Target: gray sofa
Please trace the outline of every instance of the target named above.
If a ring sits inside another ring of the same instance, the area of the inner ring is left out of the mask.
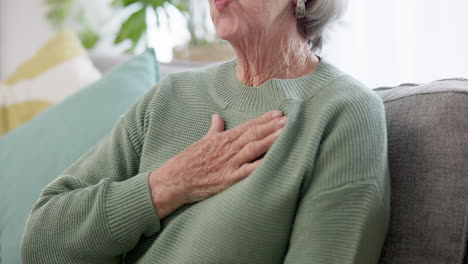
[[[458,264],[468,263],[468,250],[467,246],[468,230],[468,79],[448,79],[420,85],[406,84],[395,87],[385,87],[373,89],[383,99],[386,109],[390,172],[392,193],[391,202],[391,221],[380,260],[381,264],[433,264],[437,263]],[[111,57],[92,55],[90,56],[101,71],[105,71],[129,57]],[[200,65],[188,63],[179,63],[175,64],[161,64],[160,69],[162,77],[169,73],[191,69]]]
[[[468,231],[468,79],[448,79],[421,85],[406,84],[396,87],[378,88],[374,90],[382,97],[386,108],[389,157],[392,193],[391,202],[391,221],[381,258],[381,263],[419,263],[430,264],[434,263],[455,264],[468,263],[467,243]]]

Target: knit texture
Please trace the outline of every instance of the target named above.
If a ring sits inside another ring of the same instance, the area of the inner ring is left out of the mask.
[[[123,115],[108,134],[43,190],[29,217],[22,243],[22,258],[24,263],[157,263],[180,264],[188,263],[213,264],[247,263],[263,264],[284,263],[289,264],[312,263],[377,263],[389,222],[389,177],[384,103],[377,94],[324,60],[313,73],[294,79],[272,79],[257,87],[250,87],[238,81],[235,73],[237,59],[222,64],[197,71],[171,74],[149,91]],[[152,204],[148,182],[148,177],[151,172],[204,136],[210,128],[212,113],[222,114],[226,131],[276,108],[289,117],[283,132],[266,154],[262,163],[251,175],[227,189],[207,199],[183,206],[161,221]]]

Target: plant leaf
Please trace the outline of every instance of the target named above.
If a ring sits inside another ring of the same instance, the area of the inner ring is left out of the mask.
[[[45,3],[50,6],[50,10],[47,12],[47,16],[48,20],[52,23],[53,26],[60,26],[66,19],[68,17],[72,7],[74,0],[44,0]]]
[[[156,8],[161,7],[167,2],[170,3],[172,2],[169,0],[146,0],[145,2],[149,5],[156,9]]]
[[[90,49],[93,48],[100,38],[98,34],[90,29],[89,27],[79,34],[79,36],[84,46],[86,49]]]
[[[115,8],[122,7],[123,5],[122,0],[113,0],[110,4],[110,6]]]
[[[145,2],[141,0],[119,0],[122,2],[123,6],[128,6],[135,3],[140,2]]]
[[[120,43],[127,39],[132,40],[132,45],[136,45],[136,44],[146,30],[147,29],[146,20],[146,9],[147,8],[143,7],[137,11],[130,16],[122,25],[118,34],[114,41],[114,45]]]

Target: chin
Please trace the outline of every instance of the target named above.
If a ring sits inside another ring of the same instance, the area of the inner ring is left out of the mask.
[[[220,38],[227,41],[232,41],[240,38],[240,36],[239,32],[235,30],[231,27],[228,25],[224,26],[216,26],[216,32],[219,38]]]
[[[219,13],[214,16],[213,21],[217,35],[220,38],[227,41],[232,41],[238,39],[240,39],[245,32],[242,30],[242,26],[238,18],[226,13]]]

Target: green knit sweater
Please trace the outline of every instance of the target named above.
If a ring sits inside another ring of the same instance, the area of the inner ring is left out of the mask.
[[[377,263],[382,247],[389,219],[389,178],[385,114],[383,102],[377,94],[342,72],[324,59],[314,73],[295,79],[272,79],[258,87],[247,86],[237,80],[235,72],[237,59],[216,66],[196,71],[171,74],[140,98],[118,121],[109,133],[44,189],[30,214],[22,242],[22,259],[24,263],[102,263],[235,264]],[[154,209],[148,185],[148,177],[151,172],[204,136],[210,127],[212,114],[219,113],[224,118],[226,131],[274,109],[282,110],[289,118],[283,132],[266,154],[262,163],[250,176],[227,189],[205,200],[185,205],[161,220]]]

